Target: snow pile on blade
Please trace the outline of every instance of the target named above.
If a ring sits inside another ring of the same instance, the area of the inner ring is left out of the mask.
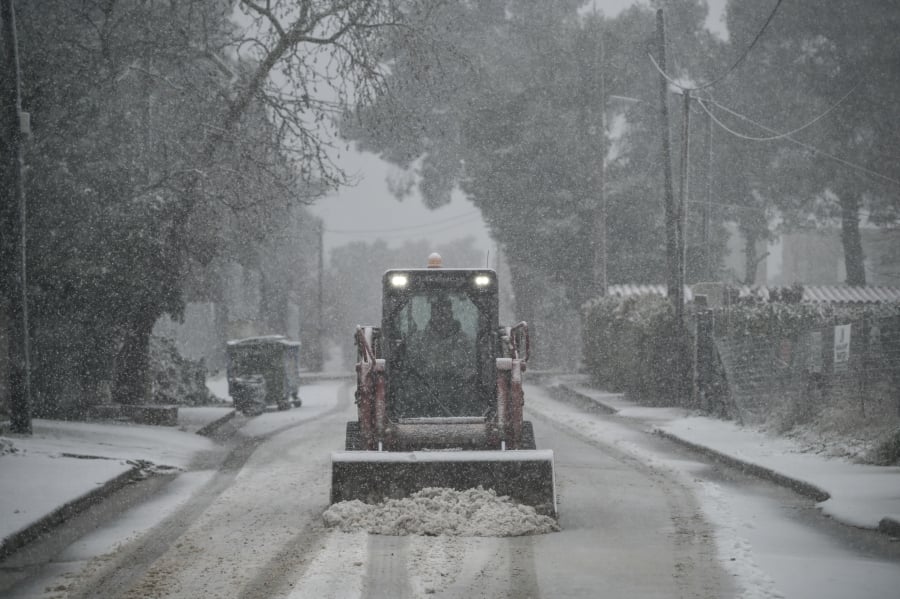
[[[372,534],[400,536],[404,535],[501,537],[543,534],[560,530],[554,518],[538,514],[533,507],[516,504],[505,496],[499,496],[491,489],[478,488],[461,491],[447,488],[429,487],[403,499],[390,499],[383,503],[369,504],[356,500],[334,503],[323,514],[325,524],[345,532],[364,530]]]

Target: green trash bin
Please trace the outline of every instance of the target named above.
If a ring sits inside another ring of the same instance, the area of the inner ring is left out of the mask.
[[[292,341],[281,335],[269,335],[228,341],[226,345],[229,393],[236,402],[235,391],[244,399],[248,394],[247,383],[238,381],[256,374],[264,379],[264,405],[275,405],[280,409],[285,410],[301,404],[299,396],[299,356],[300,342]]]

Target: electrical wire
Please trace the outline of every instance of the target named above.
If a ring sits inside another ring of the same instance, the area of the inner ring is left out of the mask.
[[[455,221],[461,222],[455,222],[452,226],[466,224],[476,216],[481,216],[481,212],[478,209],[434,222],[401,227],[378,229],[325,229],[324,232],[335,234],[365,234],[390,233],[431,228]]]
[[[802,141],[796,139],[787,134],[782,134],[724,106],[710,98],[709,102],[715,106],[764,130],[777,135],[772,139],[785,139],[794,143],[814,153],[828,158],[851,168],[891,183],[900,187],[900,180],[887,176],[860,165],[848,161],[828,153]],[[708,110],[701,101],[701,106],[721,128],[730,133],[739,137],[756,141],[760,141],[733,131],[720,123]]]
[[[860,83],[857,83],[843,96],[822,113],[803,125],[785,133],[780,134],[767,137],[754,137],[739,133],[730,129],[714,116],[704,104],[704,100],[700,98],[696,98],[701,107],[706,114],[723,129],[740,138],[752,141],[761,141],[759,142],[772,141],[787,138],[809,127],[825,117],[834,110],[856,90]],[[718,105],[710,98],[710,103]]]
[[[704,90],[718,83],[723,80],[735,70],[743,61],[759,40],[770,23],[784,0],[778,0],[761,28],[750,44],[739,58],[720,76],[702,85],[690,88],[683,86],[675,81],[667,74],[663,71],[652,55],[648,51],[648,55],[656,70],[670,83],[685,92],[690,92]]]
[[[704,200],[687,200],[688,203],[693,204],[730,208],[734,208],[740,210],[765,213],[767,209],[763,207],[745,206],[735,204],[731,204],[715,202],[708,202]]]
[[[378,235],[378,239],[387,241],[392,240],[409,240],[422,239],[422,237],[415,237],[415,232],[398,233],[385,235],[381,234]],[[448,224],[436,229],[427,230],[424,234],[427,235],[432,235],[457,228],[465,225],[471,226],[475,221],[473,220]],[[470,231],[465,234],[466,235],[472,234],[474,232]]]
[[[712,207],[723,208],[730,208],[752,212],[767,213],[771,207],[745,206],[734,204],[718,202],[708,202],[704,200],[687,200],[687,203]],[[859,216],[867,219],[871,217],[873,213],[867,210],[862,209],[858,211]],[[840,217],[830,217],[836,219]]]

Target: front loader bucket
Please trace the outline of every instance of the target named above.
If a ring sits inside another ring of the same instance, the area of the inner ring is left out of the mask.
[[[447,487],[459,490],[481,487],[494,490],[498,495],[507,495],[516,502],[532,506],[540,513],[556,517],[555,483],[552,450],[533,450],[483,451],[424,451],[402,452],[352,451],[332,452],[332,472],[331,503],[356,499],[369,503],[408,496],[427,487]]]

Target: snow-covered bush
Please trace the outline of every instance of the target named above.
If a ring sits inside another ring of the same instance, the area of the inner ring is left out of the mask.
[[[614,391],[624,391],[634,400],[661,405],[679,405],[685,402],[689,388],[691,363],[689,359],[691,343],[686,331],[678,329],[670,302],[662,297],[649,295],[623,298],[606,297],[593,300],[584,305],[583,356],[585,367],[594,384]]]
[[[207,371],[203,360],[190,360],[180,355],[173,341],[167,337],[150,336],[150,376],[153,402],[158,404],[195,405],[206,405],[217,401],[209,391],[205,383]]]
[[[866,457],[868,462],[878,465],[896,465],[900,464],[900,428],[896,428],[884,437]]]

